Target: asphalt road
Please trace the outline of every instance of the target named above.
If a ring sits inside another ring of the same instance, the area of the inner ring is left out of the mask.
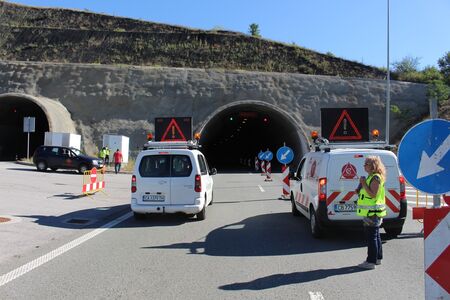
[[[129,209],[130,174],[106,174],[106,191],[90,197],[81,197],[81,176],[68,172],[38,173],[32,167],[0,162],[0,217],[10,217],[11,221],[0,224],[0,294],[3,299],[260,299],[424,299],[423,238],[421,234],[422,224],[412,220],[410,212],[402,234],[396,239],[384,239],[384,262],[374,270],[366,271],[354,267],[365,259],[367,249],[361,232],[344,230],[334,232],[319,240],[312,238],[305,218],[291,216],[289,201],[279,200],[282,185],[277,181],[265,182],[259,174],[220,174],[215,177],[214,203],[208,207],[206,220],[200,222],[181,215],[153,215],[143,221],[134,221]],[[81,225],[66,223],[72,219],[87,220],[91,223]]]

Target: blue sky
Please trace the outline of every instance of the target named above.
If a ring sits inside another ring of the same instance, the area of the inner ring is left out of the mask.
[[[11,2],[35,6],[69,8],[84,10],[163,23],[207,30],[217,27],[229,30],[247,33],[249,24],[258,23],[263,38],[286,43],[292,43],[322,53],[331,52],[336,56],[370,65],[382,67],[387,64],[387,0],[224,0],[220,1],[208,0],[64,0],[15,0]],[[437,60],[450,50],[450,0],[390,0],[390,60],[391,64],[407,56],[419,58],[420,68],[430,65],[437,66]]]

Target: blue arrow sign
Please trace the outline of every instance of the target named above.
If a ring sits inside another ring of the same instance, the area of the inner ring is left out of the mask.
[[[435,119],[422,122],[416,125],[407,132],[403,138],[399,146],[398,156],[400,168],[403,174],[410,184],[419,190],[431,194],[442,194],[450,192],[450,122],[442,119]]]
[[[263,160],[264,158],[265,153],[261,151],[258,153],[258,158],[259,160]]]
[[[279,148],[276,154],[277,160],[282,164],[288,164],[293,161],[294,155],[293,150],[290,148],[286,146],[284,146]]]
[[[273,154],[272,152],[268,150],[269,151],[266,151],[264,156],[264,160],[269,161],[271,161],[273,158]]]

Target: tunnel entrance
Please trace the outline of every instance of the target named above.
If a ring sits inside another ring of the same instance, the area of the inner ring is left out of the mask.
[[[206,123],[201,131],[201,137],[200,141],[202,151],[207,158],[210,166],[215,167],[221,172],[233,171],[231,172],[240,171],[245,172],[254,171],[254,164],[255,158],[260,151],[265,151],[268,149],[273,152],[275,158],[271,161],[272,167],[272,172],[279,172],[281,167],[276,158],[276,152],[284,143],[294,151],[295,157],[291,165],[296,166],[303,154],[308,148],[306,138],[301,132],[298,125],[288,114],[283,112],[277,108],[264,104],[247,103],[249,104],[239,104],[223,109],[215,114]]]
[[[0,161],[9,161],[26,157],[27,155],[27,133],[24,133],[23,127],[24,123],[24,117],[35,117],[35,132],[30,133],[30,157],[32,156],[34,151],[38,146],[43,144],[45,132],[49,130],[49,123],[46,115],[39,105],[28,99],[12,96],[5,96],[0,98]]]

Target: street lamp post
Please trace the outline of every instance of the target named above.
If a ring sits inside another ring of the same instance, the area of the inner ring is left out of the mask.
[[[390,127],[390,70],[389,49],[389,44],[390,14],[390,0],[387,0],[387,79],[386,100],[386,144],[389,145]]]

